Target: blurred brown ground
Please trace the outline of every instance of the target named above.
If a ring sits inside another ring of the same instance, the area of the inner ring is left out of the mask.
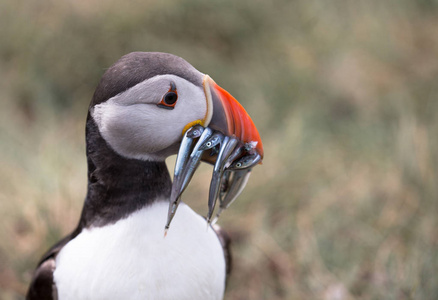
[[[98,1],[1,0],[0,8],[0,299],[22,299],[37,261],[48,247],[74,228],[78,219],[86,188],[86,167],[84,149],[84,125],[89,101],[102,72],[122,55],[132,51],[155,51],[170,52],[183,57],[228,90],[245,106],[260,130],[266,148],[263,166],[256,168],[244,193],[223,216],[220,223],[233,237],[235,267],[226,294],[229,299],[438,299],[438,176],[438,0],[361,1],[341,0],[250,1],[216,0],[104,2]],[[205,214],[210,167],[203,165],[183,198],[200,213]]]

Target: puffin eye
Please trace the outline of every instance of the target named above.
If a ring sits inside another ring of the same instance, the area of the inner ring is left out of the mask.
[[[164,103],[168,105],[174,105],[176,102],[178,97],[177,93],[173,92],[167,92],[163,98]]]
[[[178,96],[175,83],[173,82],[171,82],[169,91],[164,95],[162,99],[157,105],[159,107],[167,109],[173,109],[175,106],[178,99]]]

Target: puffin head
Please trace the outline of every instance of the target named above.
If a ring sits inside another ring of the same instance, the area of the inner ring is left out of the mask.
[[[189,182],[200,160],[215,164],[210,191],[208,221],[213,213],[216,198],[221,201],[221,209],[226,208],[240,193],[245,185],[252,167],[260,162],[263,157],[263,148],[259,134],[251,119],[242,106],[225,90],[218,85],[207,75],[200,72],[183,59],[172,54],[153,52],[134,52],[124,56],[105,72],[96,90],[89,109],[90,116],[94,121],[101,135],[112,150],[124,158],[149,161],[164,161],[168,156],[178,153],[169,211],[168,227],[178,205],[182,193]]]

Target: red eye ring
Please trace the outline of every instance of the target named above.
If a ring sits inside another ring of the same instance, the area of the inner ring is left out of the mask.
[[[173,109],[175,106],[178,99],[178,94],[176,88],[176,86],[174,82],[170,82],[170,87],[168,91],[157,105],[159,107],[167,109]]]

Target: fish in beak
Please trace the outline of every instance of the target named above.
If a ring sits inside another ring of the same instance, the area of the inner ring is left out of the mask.
[[[188,185],[199,164],[203,161],[214,165],[209,192],[207,222],[211,223],[216,204],[219,199],[219,209],[215,218],[214,223],[223,210],[229,207],[232,202],[238,197],[245,187],[252,169],[255,165],[260,164],[263,158],[263,148],[259,133],[250,117],[240,103],[225,90],[215,83],[209,76],[205,75],[203,79],[203,85],[207,103],[207,113],[205,119],[200,122],[195,122],[186,128],[181,142],[176,161],[167,222],[165,228],[166,233],[175,214],[183,192]]]

